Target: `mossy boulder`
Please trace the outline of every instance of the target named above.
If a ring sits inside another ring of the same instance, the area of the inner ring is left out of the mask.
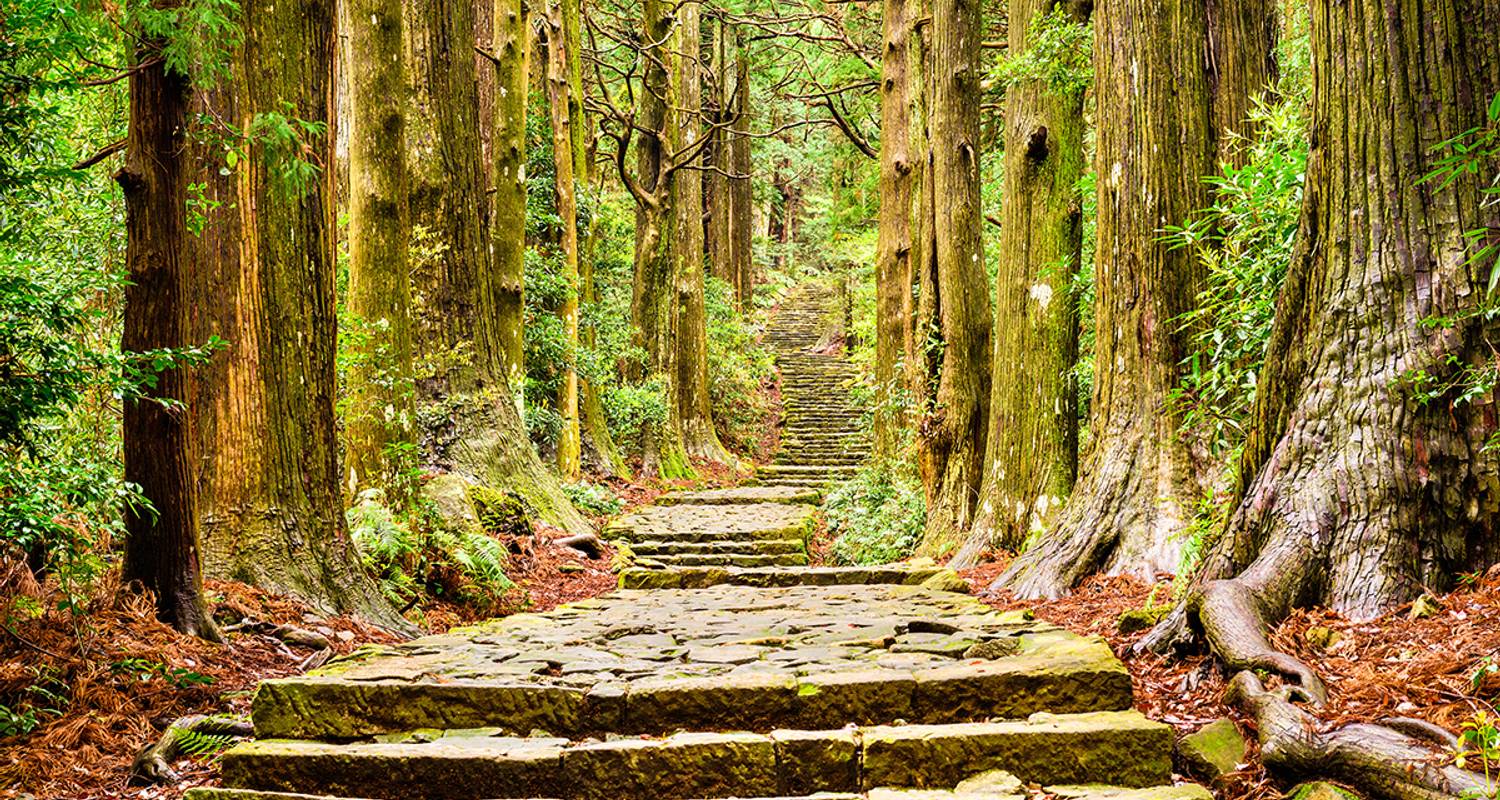
[[[919,584],[925,588],[951,592],[968,593],[970,589],[967,581],[962,578],[957,572],[951,569],[942,569],[924,580]]]
[[[1177,748],[1180,761],[1188,771],[1205,779],[1212,780],[1234,771],[1244,762],[1247,748],[1245,740],[1232,720],[1221,718],[1193,733],[1183,737],[1178,743]]]
[[[1142,609],[1133,609],[1123,612],[1117,620],[1117,629],[1120,634],[1127,635],[1152,628],[1167,614],[1170,609],[1167,605]]]
[[[1361,800],[1360,796],[1347,789],[1332,783],[1324,781],[1316,781],[1301,784],[1295,787],[1284,796],[1289,800]]]
[[[479,525],[486,533],[515,537],[530,536],[533,532],[532,518],[525,500],[515,492],[501,491],[472,483],[467,490],[467,496]]]

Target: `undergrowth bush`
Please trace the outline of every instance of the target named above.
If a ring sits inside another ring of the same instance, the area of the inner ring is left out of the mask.
[[[470,603],[482,608],[494,605],[513,585],[505,571],[509,556],[504,546],[484,530],[472,528],[449,529],[441,524],[432,509],[419,501],[412,513],[399,515],[386,507],[380,490],[366,490],[347,514],[350,532],[367,569],[380,580],[384,592],[399,607],[407,607],[426,595]]]
[[[612,516],[620,513],[624,506],[623,502],[608,486],[586,482],[577,482],[563,484],[564,491],[572,503],[580,510],[592,516]]]
[[[840,485],[830,494],[824,504],[829,531],[835,535],[831,556],[840,564],[862,565],[886,563],[900,560],[910,555],[921,540],[926,518],[925,497],[919,480],[899,465],[882,462],[863,469],[851,480]]]
[[[712,413],[721,438],[726,445],[740,452],[751,451],[762,431],[769,425],[770,406],[762,387],[774,371],[771,356],[757,341],[745,318],[736,308],[733,287],[716,277],[708,276],[705,287],[705,319],[707,342],[709,389]]]

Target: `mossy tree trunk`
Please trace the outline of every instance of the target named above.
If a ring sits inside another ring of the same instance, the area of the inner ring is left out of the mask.
[[[157,56],[161,42],[146,42],[137,53],[130,79],[130,115],[126,162],[116,176],[126,200],[127,260],[130,281],[126,284],[122,348],[126,353],[188,346],[189,260],[182,254],[188,193],[185,158],[189,100],[188,76],[169,71]],[[124,479],[138,486],[152,508],[127,508],[123,579],[154,593],[158,618],[181,632],[217,641],[219,634],[203,594],[200,563],[198,503],[194,472],[191,412],[181,406],[188,398],[188,373],[181,367],[161,373],[154,385],[143,388],[143,397],[126,401],[123,412]]]
[[[702,171],[685,167],[672,174],[673,255],[678,313],[677,399],[685,449],[690,456],[717,463],[733,464],[735,460],[721,444],[715,427],[709,391],[705,300],[704,249],[704,200]],[[702,135],[701,13],[698,4],[689,3],[677,8],[674,30],[671,96],[677,99],[673,113],[679,118],[670,148],[675,153],[696,143]]]
[[[405,153],[405,41],[400,0],[349,0],[351,117],[348,229],[349,265],[348,309],[359,327],[346,335],[355,359],[349,371],[344,421],[347,482],[352,493],[369,488],[382,488],[393,506],[408,503],[401,473],[410,469],[401,448],[414,447],[415,390],[413,376],[409,250],[411,233]]]
[[[647,42],[642,95],[637,100],[640,134],[636,145],[637,167],[633,183],[636,202],[636,246],[632,309],[635,338],[647,356],[640,377],[661,387],[665,418],[649,426],[643,438],[642,472],[662,478],[690,477],[693,473],[685,447],[680,409],[677,281],[672,238],[674,222],[669,166],[671,144],[678,141],[678,99],[672,91],[680,86],[668,76],[673,62],[673,17],[665,0],[645,0],[642,5],[643,40]]]
[[[423,435],[432,444],[431,463],[494,489],[513,491],[525,499],[540,519],[571,532],[586,532],[591,526],[566,497],[555,475],[546,469],[531,446],[508,383],[507,330],[500,309],[508,295],[489,255],[482,218],[473,210],[481,207],[482,165],[478,130],[472,5],[462,0],[406,0],[413,100],[408,132],[412,224],[430,230],[436,238],[427,261],[415,273],[415,284],[425,304],[418,308],[417,351],[436,370],[419,383],[420,398],[440,412],[430,415],[440,421]],[[498,87],[512,87],[524,63],[524,37],[511,41],[497,31],[496,44],[507,58],[496,58]],[[498,201],[491,230],[520,238],[524,229],[524,208],[508,210]],[[498,160],[509,145],[503,133],[496,149]],[[505,175],[497,173],[497,189],[505,185]]]
[[[875,377],[877,387],[874,432],[875,456],[883,460],[897,457],[904,416],[901,412],[905,396],[902,366],[911,293],[912,217],[915,171],[911,147],[910,86],[913,73],[908,66],[914,22],[909,0],[884,0],[882,13],[883,35],[880,98],[881,109],[880,190],[876,261],[876,354]]]
[[[934,385],[920,425],[919,459],[928,498],[928,518],[920,551],[930,554],[945,554],[957,546],[972,521],[982,474],[990,395],[990,347],[992,318],[983,256],[979,124],[980,97],[982,8],[981,0],[934,0],[932,7],[930,138],[932,202],[932,302],[940,345],[935,345],[927,375]]]
[[[729,136],[730,163],[733,176],[730,180],[729,244],[737,299],[742,310],[751,309],[756,278],[756,269],[753,257],[753,189],[750,174],[752,169],[749,59],[742,32],[737,31],[735,49],[735,77],[733,97],[733,121]]]
[[[1179,224],[1210,201],[1204,178],[1216,169],[1208,67],[1204,56],[1207,31],[1203,5],[1152,0],[1108,0],[1095,7],[1094,61],[1098,135],[1095,169],[1098,179],[1095,380],[1089,423],[1089,445],[1071,498],[1046,535],[1016,560],[1000,580],[1024,597],[1057,596],[1094,571],[1130,572],[1151,580],[1158,573],[1177,569],[1183,530],[1190,520],[1198,494],[1200,469],[1168,400],[1179,384],[1188,334],[1175,320],[1192,307],[1203,280],[1203,268],[1191,250],[1173,247],[1161,236],[1164,225]]]
[[[995,304],[993,371],[1006,379],[993,381],[984,477],[974,526],[957,559],[959,566],[973,564],[990,545],[1018,549],[1029,533],[1043,533],[1071,491],[1077,472],[1077,388],[1073,378],[1078,349],[1079,325],[1071,288],[1081,255],[1083,210],[1078,183],[1084,172],[1083,90],[1051,85],[1044,79],[1031,78],[1008,87],[1005,102],[1005,162]],[[1028,34],[1034,22],[1059,7],[1057,0],[1010,0],[1009,52],[1018,56],[1029,50]],[[1086,22],[1093,3],[1081,2],[1062,6],[1072,22]]]
[[[572,101],[570,59],[564,29],[564,19],[560,2],[551,2],[546,9],[547,92],[552,139],[557,213],[560,221],[560,243],[562,278],[567,285],[565,297],[557,311],[563,330],[566,352],[575,360],[579,345],[579,245],[573,124],[574,105]],[[556,408],[562,423],[557,448],[557,466],[564,479],[577,480],[581,472],[581,431],[579,411],[579,379],[575,361],[562,366],[563,373],[556,398]]]
[[[706,245],[708,268],[711,274],[735,288],[737,284],[731,244],[732,215],[731,178],[733,173],[731,135],[727,125],[733,121],[733,50],[729,43],[732,27],[724,14],[717,14],[709,29],[711,34],[710,50],[713,93],[709,100],[711,110],[710,119],[714,126],[710,134],[712,138],[706,153],[708,171],[705,175]]]
[[[191,161],[189,184],[201,187],[189,218],[202,232],[179,243],[191,282],[190,303],[195,310],[186,339],[200,342],[217,335],[229,344],[191,378],[187,406],[192,415],[205,574],[297,597],[327,612],[354,612],[388,627],[408,628],[363,569],[345,525],[335,426],[334,171],[333,132],[300,125],[295,148],[271,147],[258,131],[285,115],[315,126],[331,120],[335,20],[333,4],[325,0],[253,1],[242,4],[244,44],[232,59],[231,72],[214,89],[195,93],[188,119],[212,119],[229,128],[189,137],[186,155]],[[221,136],[241,136],[246,157],[227,171]],[[320,166],[316,173],[290,177],[297,163]]]
[[[489,229],[489,246],[494,261],[495,283],[498,295],[496,310],[504,375],[511,386],[519,386],[524,377],[524,275],[526,188],[526,118],[529,83],[529,28],[526,4],[520,0],[494,0],[492,20],[492,61],[495,87],[493,131],[489,172],[494,192],[491,202],[492,216]]]

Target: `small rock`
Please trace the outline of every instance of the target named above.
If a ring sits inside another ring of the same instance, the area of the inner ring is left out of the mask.
[[[357,635],[354,632],[346,630],[343,630],[336,632],[335,636],[342,642],[353,642]]]
[[[579,564],[570,562],[563,562],[558,568],[560,573],[565,574],[577,574],[585,571],[585,567]]]
[[[969,585],[956,571],[949,569],[943,569],[921,582],[921,587],[943,591],[969,593]]]
[[[1178,755],[1188,770],[1204,778],[1212,780],[1237,769],[1245,759],[1246,743],[1234,722],[1226,718],[1222,718],[1182,738],[1177,745]]]
[[[1022,781],[1010,772],[996,769],[975,775],[959,783],[954,791],[961,793],[976,793],[1013,795],[1025,793],[1024,785]]]
[[[1423,594],[1413,601],[1409,617],[1413,619],[1420,619],[1433,617],[1441,611],[1442,605],[1437,599],[1427,594]]]
[[[1359,796],[1348,790],[1334,784],[1323,781],[1301,783],[1284,796],[1289,800],[1360,800]]]
[[[1129,634],[1149,629],[1155,626],[1170,610],[1166,605],[1152,608],[1127,610],[1121,614],[1117,622],[1117,629],[1120,634]]]
[[[1317,649],[1327,651],[1340,641],[1341,635],[1335,630],[1322,626],[1314,626],[1307,629],[1304,636],[1309,645]]]

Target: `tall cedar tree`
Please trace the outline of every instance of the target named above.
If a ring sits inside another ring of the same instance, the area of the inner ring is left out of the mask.
[[[934,0],[932,7],[932,41],[930,51],[930,115],[931,223],[927,256],[931,293],[921,298],[935,324],[938,341],[928,344],[927,382],[920,435],[919,460],[928,496],[928,520],[921,547],[924,552],[942,554],[957,546],[972,521],[982,474],[990,390],[990,347],[992,319],[983,257],[979,130],[980,96],[982,8],[981,0]]]
[[[489,176],[494,192],[491,200],[490,251],[493,255],[497,298],[497,327],[501,345],[502,373],[511,386],[524,379],[524,222],[526,210],[526,119],[529,85],[529,23],[526,3],[521,0],[492,0],[490,65],[495,75]]]
[[[672,175],[673,259],[678,315],[677,399],[684,446],[690,456],[728,465],[735,462],[718,438],[712,415],[708,382],[704,260],[704,201],[702,172],[684,167]],[[702,136],[701,9],[696,3],[683,4],[676,12],[674,55],[670,78],[679,120],[670,149],[678,152],[698,142]]]
[[[1077,390],[1072,373],[1078,350],[1078,320],[1071,292],[1073,274],[1081,258],[1083,204],[1078,185],[1084,171],[1083,88],[1052,87],[1045,78],[1026,78],[1007,88],[1005,112],[1005,162],[995,302],[993,371],[1006,379],[993,381],[984,479],[973,531],[957,559],[960,566],[972,564],[988,546],[1019,547],[1029,531],[1044,531],[1071,491],[1077,472]],[[1010,0],[1009,52],[1018,57],[1030,49],[1029,34],[1043,17],[1060,10],[1072,23],[1086,23],[1093,4],[1087,0],[1062,5],[1052,0]]]
[[[561,227],[559,241],[566,295],[557,312],[562,325],[567,352],[576,354],[579,343],[579,252],[578,211],[575,176],[574,125],[569,61],[561,2],[547,4],[545,20],[547,62],[546,79],[550,125],[552,134],[556,205]],[[564,364],[555,406],[561,419],[562,427],[557,446],[557,466],[564,479],[577,480],[581,472],[581,430],[579,414],[579,380],[576,364]]]
[[[737,31],[735,49],[735,79],[732,105],[734,110],[730,128],[729,143],[731,172],[730,187],[730,225],[729,238],[736,295],[741,309],[750,309],[756,277],[752,249],[753,191],[751,175],[752,153],[749,59],[743,31]]]
[[[326,611],[358,613],[389,627],[407,628],[363,569],[345,526],[334,415],[335,353],[333,138],[325,128],[331,117],[335,21],[333,4],[325,0],[249,1],[242,4],[243,46],[231,57],[230,72],[212,90],[194,92],[187,119],[212,121],[210,130],[190,131],[183,148],[187,184],[202,190],[192,205],[179,205],[201,234],[175,231],[187,281],[185,297],[193,310],[187,341],[221,337],[229,345],[189,379],[187,406],[191,415],[205,574],[296,596]],[[234,164],[225,164],[225,136],[245,152]],[[294,141],[273,133],[284,123],[290,126]]]
[[[158,52],[162,42],[146,42],[136,56],[137,65],[130,75],[130,122],[125,166],[115,175],[125,196],[129,279],[125,292],[123,351],[133,352],[188,346],[188,268],[192,262],[181,253],[188,196],[185,159],[189,77],[167,69]],[[127,511],[123,578],[154,593],[159,618],[181,632],[217,640],[220,636],[203,596],[200,567],[198,503],[194,483],[190,416],[182,406],[188,395],[188,376],[180,369],[164,371],[142,397],[126,402],[123,415],[124,479],[138,485],[151,506],[132,505]]]
[[[1168,400],[1179,385],[1188,332],[1175,320],[1191,308],[1203,281],[1203,266],[1190,250],[1172,247],[1162,236],[1163,226],[1184,220],[1210,202],[1204,176],[1213,173],[1214,161],[1209,74],[1203,47],[1187,44],[1208,41],[1204,5],[1153,0],[1107,0],[1096,6],[1094,59],[1098,130],[1095,170],[1098,177],[1095,380],[1089,423],[1090,445],[1071,499],[1045,536],[1015,561],[1001,580],[1023,597],[1057,596],[1093,570],[1134,573],[1151,580],[1157,572],[1177,569],[1182,536],[1199,494],[1199,469]]]
[[[354,493],[369,487],[384,488],[391,503],[406,504],[411,498],[393,496],[402,483],[396,472],[407,467],[394,457],[393,447],[414,446],[415,391],[413,373],[409,246],[411,233],[405,151],[405,103],[407,82],[404,58],[404,31],[400,0],[350,0],[347,22],[350,30],[349,78],[352,112],[350,119],[348,213],[349,284],[347,306],[361,326],[348,337],[358,357],[349,372],[345,418],[347,483]]]
[[[876,406],[874,418],[874,440],[877,459],[897,457],[905,384],[901,370],[909,320],[909,297],[911,293],[912,209],[916,173],[911,149],[910,58],[915,21],[913,11],[916,0],[883,0],[882,74],[880,84],[881,129],[879,211],[876,261]]]
[[[425,304],[417,310],[416,346],[423,359],[439,367],[439,373],[419,385],[423,400],[445,409],[445,428],[430,433],[437,449],[428,455],[436,465],[485,486],[519,494],[542,519],[576,534],[591,530],[588,521],[571,505],[555,475],[542,464],[525,433],[507,377],[511,365],[505,353],[507,331],[499,310],[507,293],[489,255],[482,215],[483,162],[479,136],[473,8],[467,0],[406,0],[409,71],[413,86],[407,141],[411,187],[412,223],[436,236],[430,259],[415,271],[414,283]],[[498,60],[497,86],[505,87],[522,64],[520,42],[511,47],[497,31],[496,41],[509,58]],[[506,219],[497,205],[493,236],[523,237],[524,215]]]

